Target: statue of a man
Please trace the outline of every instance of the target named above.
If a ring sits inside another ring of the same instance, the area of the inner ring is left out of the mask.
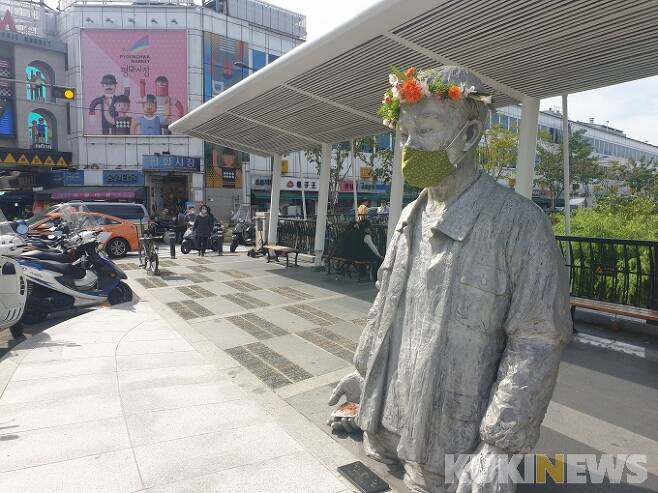
[[[389,126],[399,125],[403,143],[402,170],[408,183],[424,189],[418,199],[404,208],[377,278],[379,291],[372,307],[354,359],[356,371],[342,379],[329,399],[332,406],[342,397],[361,404],[355,422],[364,432],[364,447],[369,456],[384,462],[401,461],[405,469],[405,482],[413,492],[455,491],[457,486],[445,479],[446,454],[474,454],[459,478],[457,492],[514,492],[514,484],[501,484],[490,476],[510,453],[527,453],[534,447],[556,380],[561,353],[572,334],[566,269],[546,215],[533,202],[500,185],[475,165],[476,148],[483,134],[488,108],[481,81],[469,71],[458,67],[418,72],[414,68],[391,75],[392,89],[387,92],[380,112]]]

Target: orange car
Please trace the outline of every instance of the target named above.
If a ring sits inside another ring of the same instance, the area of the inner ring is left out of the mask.
[[[85,212],[85,219],[84,224],[91,229],[97,228],[112,234],[106,244],[106,251],[111,258],[119,258],[123,257],[130,251],[137,251],[139,248],[139,238],[134,224],[126,220],[100,213],[89,213]],[[43,215],[32,218],[28,221],[30,231],[38,233],[47,233],[52,221],[61,217],[60,212],[48,212]]]

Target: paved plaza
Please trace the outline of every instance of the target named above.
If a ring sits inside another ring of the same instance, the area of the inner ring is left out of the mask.
[[[358,437],[332,436],[326,422],[330,409],[325,405],[333,385],[351,369],[352,356],[375,292],[373,284],[329,276],[310,267],[287,268],[239,253],[205,257],[185,256],[161,262],[161,276],[149,278],[132,257],[121,262],[137,295],[134,304],[94,310],[51,326],[6,353],[0,363],[0,491],[25,492],[319,492],[354,491],[336,472],[336,467],[359,459],[367,463],[397,491],[404,491],[400,471],[365,459]],[[536,450],[543,453],[623,453],[648,454],[649,481],[642,485],[587,487],[580,485],[560,487],[559,491],[620,491],[637,492],[658,491],[658,363],[652,360],[651,342],[645,347],[626,341],[611,342],[602,331],[583,329],[562,358],[559,381]],[[554,491],[555,486],[520,486],[519,491]]]

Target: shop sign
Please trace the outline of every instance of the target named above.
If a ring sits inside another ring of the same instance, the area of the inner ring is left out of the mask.
[[[185,156],[163,155],[143,155],[143,169],[150,171],[172,171],[195,172],[200,172],[200,158],[197,158]]]
[[[143,172],[134,170],[103,170],[103,186],[144,186],[144,177]]]
[[[357,188],[358,192],[363,193],[376,193],[376,183],[372,181],[358,181],[357,184]]]
[[[35,166],[58,167],[68,167],[71,162],[72,154],[69,152],[45,151],[14,148],[0,148],[0,164],[16,166]]]
[[[270,176],[258,175],[252,175],[251,184],[251,190],[271,190],[271,186],[272,180]]]
[[[339,191],[345,193],[349,192],[353,192],[354,189],[352,180],[343,180],[339,182]]]
[[[47,186],[50,188],[69,186],[84,186],[84,171],[80,170],[75,171],[61,170],[53,170],[47,174],[45,181]]]
[[[294,191],[302,191],[302,185],[305,191],[316,192],[319,190],[319,186],[320,180],[318,179],[304,178],[305,179],[297,178],[292,178],[282,177],[281,180],[281,190]]]
[[[388,194],[390,191],[390,185],[388,184],[378,182],[375,186],[375,190],[377,194]]]

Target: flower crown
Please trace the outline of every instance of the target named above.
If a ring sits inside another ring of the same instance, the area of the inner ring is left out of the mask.
[[[492,100],[491,95],[477,92],[474,86],[466,87],[464,83],[447,82],[435,76],[438,72],[428,71],[419,72],[413,66],[404,72],[392,66],[389,76],[389,82],[393,88],[387,90],[378,113],[383,119],[383,124],[395,130],[400,114],[400,104],[415,104],[428,97],[432,96],[442,99],[448,98],[454,101],[469,99],[491,105]]]

